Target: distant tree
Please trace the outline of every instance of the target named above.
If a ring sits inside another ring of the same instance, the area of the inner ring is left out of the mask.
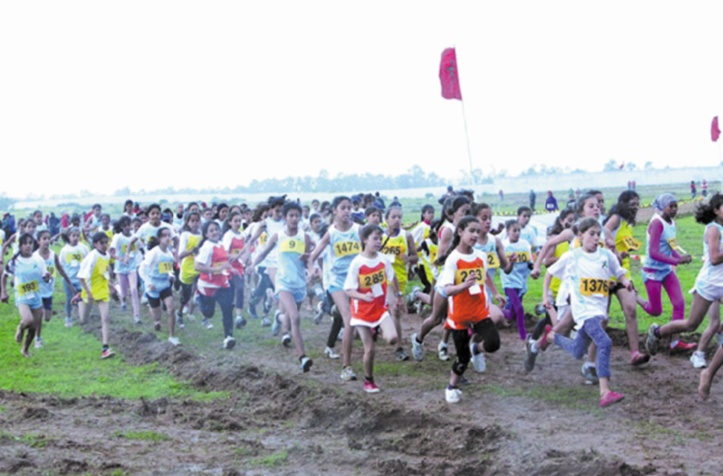
[[[631,161],[630,161],[625,164],[625,168],[629,171],[633,171],[637,169],[637,168],[636,164]]]
[[[651,161],[647,161],[644,165],[644,170],[647,171],[651,170],[653,169],[653,165]]]
[[[618,167],[616,162],[614,159],[610,159],[604,166],[603,171],[608,172],[618,170]]]

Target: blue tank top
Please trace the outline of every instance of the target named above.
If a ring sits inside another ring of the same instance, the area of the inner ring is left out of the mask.
[[[342,288],[352,260],[361,252],[361,242],[359,236],[359,224],[353,224],[350,229],[344,232],[340,231],[333,225],[329,226],[330,244],[331,249],[330,256],[331,280],[331,285]]]
[[[276,247],[278,267],[276,277],[276,287],[277,291],[282,289],[291,291],[306,288],[306,265],[302,262],[301,257],[305,252],[306,244],[304,231],[299,229],[295,236],[289,236],[283,231],[277,233],[277,242]]]
[[[674,247],[677,246],[676,239],[676,224],[674,220],[669,225],[661,216],[656,214],[650,221],[658,221],[662,224],[663,228],[660,238],[659,248],[661,253],[667,256],[672,256]],[[673,266],[653,259],[650,255],[650,250],[651,246],[650,239],[650,234],[646,232],[646,253],[643,267],[653,270],[660,271],[667,271],[672,270]]]

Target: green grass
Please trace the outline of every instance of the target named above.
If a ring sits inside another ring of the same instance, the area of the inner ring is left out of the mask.
[[[585,387],[575,386],[538,385],[528,389],[517,387],[502,386],[493,384],[483,384],[483,393],[492,393],[504,398],[520,397],[536,401],[543,401],[564,406],[571,409],[578,410],[582,410],[596,414],[602,414],[598,406],[599,402],[598,390],[596,386]]]
[[[283,450],[263,457],[254,458],[249,461],[252,466],[258,466],[268,468],[273,468],[285,465],[288,459],[288,452],[285,450]]]
[[[159,442],[160,441],[167,441],[171,439],[170,437],[162,433],[151,431],[118,431],[114,433],[114,436],[118,438],[122,438],[130,440],[149,441]]]

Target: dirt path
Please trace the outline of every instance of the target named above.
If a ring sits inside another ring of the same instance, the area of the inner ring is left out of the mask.
[[[522,370],[523,349],[515,330],[502,330],[502,349],[489,357],[486,374],[467,373],[472,383],[465,388],[461,404],[447,405],[442,394],[451,365],[439,361],[431,350],[438,340],[438,332],[429,337],[425,361],[396,364],[389,348],[378,349],[377,379],[383,393],[364,395],[360,382],[340,383],[337,362],[320,357],[328,329],[327,322],[317,327],[306,317],[302,329],[315,364],[310,373],[302,375],[292,354],[274,339],[251,337],[260,331],[260,321],[252,320],[247,328],[236,333],[240,345],[229,353],[209,344],[198,322],[185,328],[182,348],[171,348],[152,332],[117,329],[114,333],[115,348],[131,363],[155,362],[198,388],[230,391],[230,399],[206,402],[172,399],[139,402],[105,398],[61,399],[49,396],[0,393],[0,473],[35,474],[290,474],[405,474],[719,474],[718,444],[723,434],[723,409],[717,396],[723,395],[723,385],[719,379],[712,388],[713,400],[703,403],[695,398],[698,374],[684,356],[657,356],[647,368],[633,369],[627,363],[627,350],[617,344],[612,357],[613,387],[627,396],[622,403],[601,411],[597,406],[597,388],[581,384],[580,363],[558,349],[540,356],[536,370],[527,376]],[[406,336],[418,328],[420,317],[411,315],[405,323]],[[356,341],[353,360],[358,371],[361,366],[361,343]],[[97,334],[98,321],[91,321],[85,328]],[[621,333],[614,333],[616,344],[625,342]],[[130,316],[117,313],[115,318],[125,322]]]

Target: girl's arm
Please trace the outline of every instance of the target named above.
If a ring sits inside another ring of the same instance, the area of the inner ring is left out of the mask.
[[[275,247],[278,240],[278,234],[274,234],[267,243],[265,248],[259,253],[253,261],[252,266],[254,267],[258,265],[271,251]]]
[[[0,301],[4,303],[8,303],[7,284],[8,274],[3,274],[1,279],[0,280]]]
[[[361,293],[356,290],[350,289],[346,289],[345,292],[350,299],[354,299],[366,302],[372,302],[374,299],[373,292]]]
[[[648,252],[651,258],[657,261],[675,266],[683,261],[683,257],[680,257],[674,249],[673,252],[673,256],[669,256],[662,253],[660,249],[661,236],[663,231],[663,225],[658,219],[650,223],[648,227],[648,233],[650,236]]]
[[[710,261],[712,265],[717,265],[723,263],[723,254],[719,247],[720,233],[717,227],[711,226],[706,230],[705,235],[705,240],[708,245]]]
[[[313,272],[313,264],[319,257],[321,253],[326,247],[330,241],[330,236],[328,230],[311,253],[307,263],[307,275],[308,277],[312,276]]]
[[[55,258],[55,262],[56,268],[58,272],[63,278],[71,287],[72,289],[72,284],[64,269],[64,268],[61,263],[58,255],[56,253]]]
[[[8,239],[2,246],[2,255],[0,258],[4,260],[4,258],[7,252],[8,247],[15,241],[18,235],[16,232],[15,234],[11,235]]]
[[[615,214],[610,216],[604,226],[605,228],[605,246],[617,256],[616,247],[614,236],[614,231],[620,226],[621,218],[619,215]]]
[[[530,275],[534,280],[540,277],[540,266],[542,262],[542,257],[549,253],[551,249],[554,250],[557,245],[566,241],[570,241],[574,237],[572,230],[566,229],[559,234],[549,239],[539,252],[532,271]]]
[[[490,275],[486,273],[486,284],[488,288],[492,293],[497,302],[501,306],[505,306],[506,302],[505,298],[501,295],[499,293],[495,285],[493,280]]]
[[[508,274],[514,264],[509,261],[504,251],[504,246],[501,240],[496,237],[491,237],[495,240],[496,244],[497,253],[500,264],[500,269],[504,272]]]
[[[248,246],[252,246],[258,238],[262,233],[262,232],[266,230],[266,225],[265,221],[261,221],[259,225],[255,227],[254,233],[250,239],[248,241]]]
[[[453,296],[458,294],[468,289],[477,283],[475,274],[471,274],[465,281],[457,285],[450,284],[446,285],[445,290],[448,296]]]
[[[439,241],[438,250],[438,256],[442,256],[446,255],[452,242],[453,236],[453,232],[447,228],[443,228]]]
[[[550,293],[550,286],[552,281],[553,275],[548,272],[545,276],[543,283],[543,304],[547,310],[553,307],[549,299]]]
[[[85,290],[89,300],[92,300],[93,298],[91,291],[85,279],[79,277],[78,279],[80,283],[82,288]]]
[[[416,245],[414,239],[410,233],[405,231],[407,240],[407,244],[408,250],[406,263],[411,264],[416,264],[419,260]]]

